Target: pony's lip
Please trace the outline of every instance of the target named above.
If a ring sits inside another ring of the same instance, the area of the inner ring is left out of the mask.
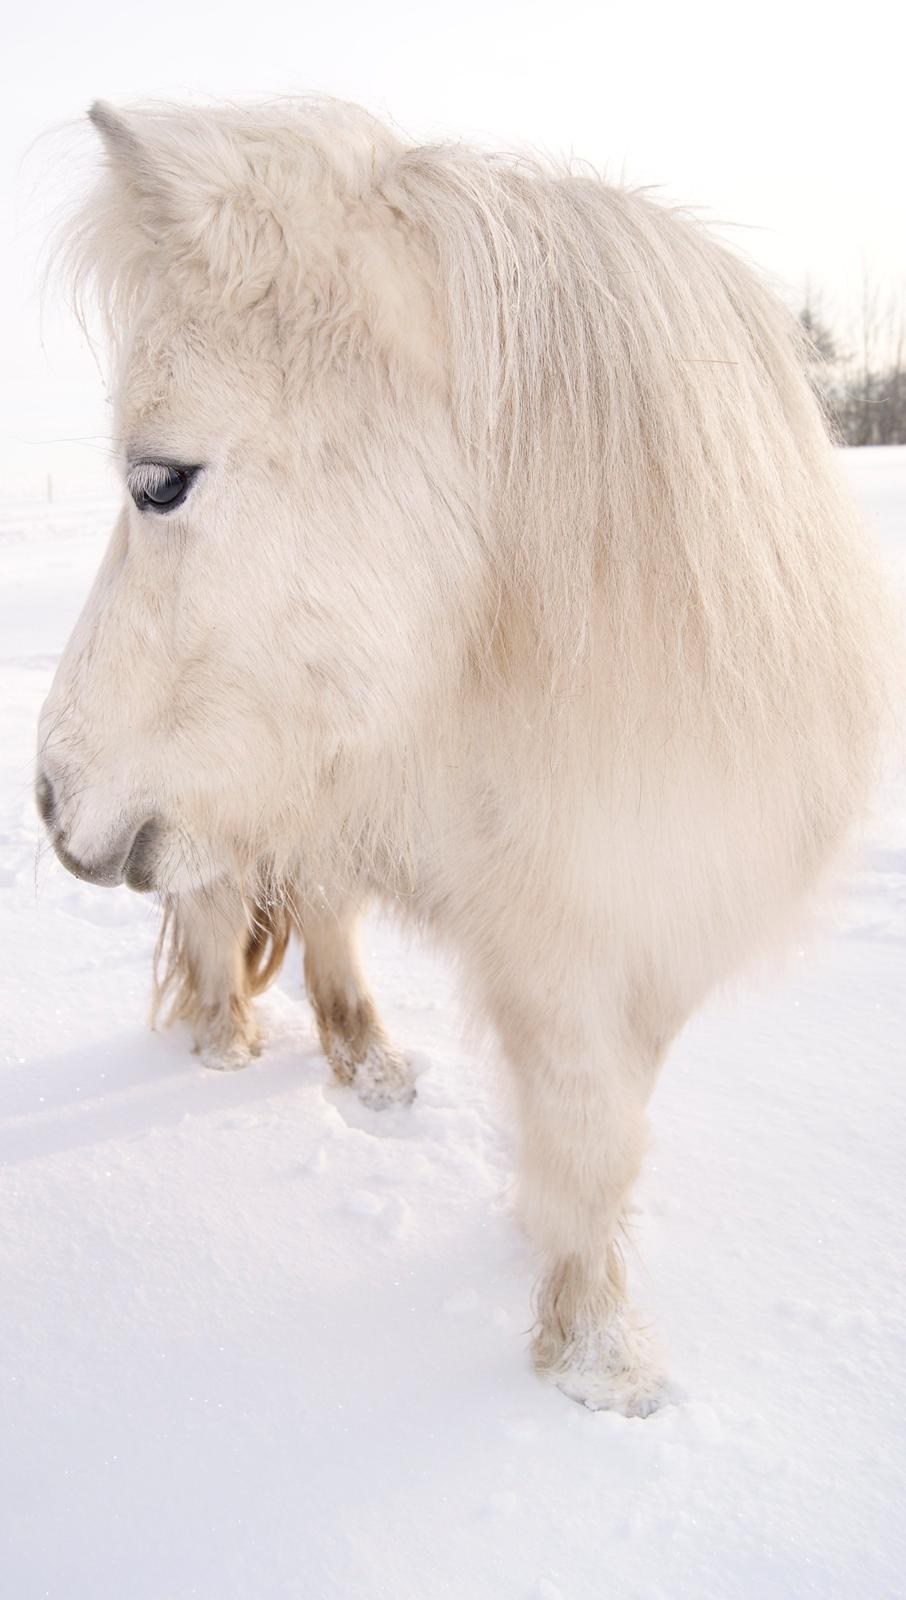
[[[68,850],[59,831],[51,834],[53,847],[62,865],[77,879],[101,887],[115,887],[123,883],[138,892],[147,892],[154,887],[154,856],[160,828],[153,817],[144,823],[128,837],[125,846],[101,861],[89,864],[82,861]]]
[[[108,858],[101,862],[88,864],[82,861],[67,849],[60,834],[54,833],[52,837],[52,844],[56,854],[61,863],[71,875],[82,881],[101,887],[114,887],[122,882],[123,854]]]

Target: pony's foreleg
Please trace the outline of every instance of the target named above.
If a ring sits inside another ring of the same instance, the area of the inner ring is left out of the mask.
[[[616,1409],[628,1415],[644,1415],[656,1408],[664,1392],[659,1356],[628,1308],[620,1239],[627,1199],[638,1173],[646,1141],[645,1106],[664,1050],[676,1024],[666,1011],[617,993],[602,1001],[605,979],[585,990],[563,987],[571,1003],[562,1009],[548,986],[543,1009],[534,997],[512,993],[496,1008],[505,1047],[517,1073],[524,1137],[522,1196],[528,1229],[543,1253],[544,1268],[536,1299],[537,1320],[532,1352],[535,1371],[593,1409]]]
[[[247,903],[233,886],[221,885],[201,893],[186,894],[166,901],[156,963],[154,1014],[163,1013],[166,1021],[187,1020],[192,1028],[195,1048],[206,1065],[223,1070],[242,1068],[261,1050],[252,1001],[279,968],[290,935],[290,919],[286,911]]]
[[[373,1108],[410,1103],[415,1097],[414,1077],[410,1064],[390,1045],[362,972],[358,954],[357,931],[358,912],[356,907],[346,906],[337,911],[303,911],[301,915],[306,987],[316,1020],[322,1047],[339,1083],[354,1087],[362,1101]]]

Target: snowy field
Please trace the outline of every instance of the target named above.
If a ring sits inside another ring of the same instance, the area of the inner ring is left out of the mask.
[[[906,798],[892,789],[842,886],[831,927],[776,971],[711,1004],[675,1047],[652,1106],[653,1144],[635,1215],[634,1293],[659,1324],[682,1398],[647,1421],[587,1412],[534,1379],[526,1361],[533,1259],[512,1215],[513,1132],[498,1062],[470,1044],[442,961],[375,923],[366,938],[372,982],[393,1035],[425,1065],[414,1109],[372,1114],[328,1081],[294,959],[263,1003],[267,1054],[246,1072],[224,1076],[201,1068],[180,1031],[154,1036],[145,1028],[156,911],[145,898],[79,884],[42,852],[30,791],[37,711],[107,535],[111,503],[0,507],[0,914],[3,1035],[0,1266],[0,1594],[4,1600],[714,1600],[901,1599],[906,1581],[902,1136],[906,1081]],[[900,578],[906,577],[906,450],[851,453],[846,466]]]

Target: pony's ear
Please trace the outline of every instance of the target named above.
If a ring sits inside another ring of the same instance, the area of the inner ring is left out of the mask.
[[[89,108],[88,117],[100,135],[109,153],[119,158],[124,156],[129,158],[139,153],[139,145],[133,130],[125,117],[106,102],[97,99]]]
[[[313,137],[318,123],[247,115],[157,104],[121,110],[97,101],[88,113],[105,149],[107,176],[102,187],[118,236],[155,251],[156,270],[205,271],[221,297],[246,306],[262,298],[277,280],[297,282],[301,271],[310,269],[316,230],[293,225],[312,195],[332,186],[343,194],[350,185],[340,162],[328,159],[329,139]],[[358,164],[372,182],[374,141],[358,132],[358,144],[369,159]],[[334,142],[342,153],[345,147],[342,129]]]
[[[159,106],[121,110],[96,101],[88,116],[102,139],[109,176],[107,191],[122,236],[133,235],[157,251],[157,271],[170,262],[181,270],[202,267],[217,286],[219,296],[249,303],[261,297],[285,264],[287,248],[282,221],[299,188],[299,157],[285,164],[282,176],[269,142],[250,136],[242,119],[205,114],[195,109]]]
[[[88,109],[88,117],[100,136],[106,151],[112,163],[127,175],[135,179],[147,178],[149,174],[149,164],[141,142],[133,126],[127,117],[106,102],[97,100]]]
[[[154,125],[142,120],[141,116],[123,112],[103,101],[95,101],[88,110],[88,117],[100,136],[108,161],[109,170],[119,185],[125,185],[143,223],[152,227],[169,216],[172,210],[172,199],[164,165],[155,146]]]

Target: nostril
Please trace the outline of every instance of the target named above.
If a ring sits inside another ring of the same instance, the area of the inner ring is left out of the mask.
[[[35,795],[37,808],[44,824],[49,830],[53,825],[56,813],[56,805],[53,787],[46,774],[40,773],[36,783]]]

